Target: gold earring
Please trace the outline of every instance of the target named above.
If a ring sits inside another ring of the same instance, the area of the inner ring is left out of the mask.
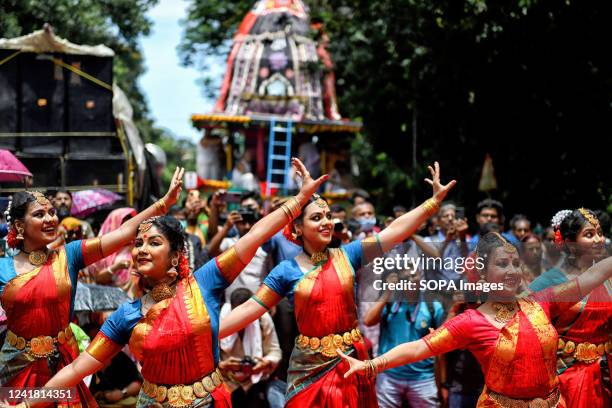
[[[24,228],[21,226],[16,226],[17,234],[16,239],[20,240],[24,240],[23,234],[24,232]]]
[[[177,267],[179,263],[178,259],[174,258],[176,259],[172,259],[171,264],[173,267]]]

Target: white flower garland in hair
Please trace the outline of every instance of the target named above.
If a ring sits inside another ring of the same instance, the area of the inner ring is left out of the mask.
[[[13,200],[12,195],[9,199],[8,203],[7,208],[4,213],[5,217],[7,223],[10,224],[11,217],[10,216],[10,212]]]
[[[574,211],[566,209],[565,210],[561,210],[559,211],[552,217],[551,221],[551,225],[556,231],[560,226],[560,225],[566,217],[570,215]]]

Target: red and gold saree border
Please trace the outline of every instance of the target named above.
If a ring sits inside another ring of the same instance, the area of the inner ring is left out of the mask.
[[[194,348],[197,356],[198,364],[202,373],[208,373],[214,370],[214,364],[212,346],[212,330],[210,317],[201,293],[201,290],[192,274],[187,280],[182,280],[183,288],[183,297],[189,321],[191,325],[191,330]]]

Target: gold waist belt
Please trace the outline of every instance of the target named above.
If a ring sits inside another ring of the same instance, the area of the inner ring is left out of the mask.
[[[157,385],[145,380],[143,384],[142,391],[150,397],[155,399],[158,403],[162,404],[167,401],[168,405],[178,408],[191,406],[196,398],[205,398],[223,383],[223,378],[218,368],[212,373],[197,381],[189,385],[175,385],[171,386]]]
[[[343,353],[353,342],[357,342],[362,339],[362,335],[359,329],[357,328],[342,334],[330,334],[322,338],[305,336],[300,334],[297,338],[297,344],[301,349],[305,349],[309,348],[313,351],[319,352],[327,357],[336,357],[337,355],[336,349],[340,349]]]
[[[29,340],[17,335],[10,330],[7,331],[6,340],[9,344],[19,350],[26,350],[26,352],[36,358],[46,358],[55,352],[57,343],[63,344],[74,340],[72,329],[69,326],[59,331],[56,337],[46,336],[38,336]]]
[[[579,343],[577,344],[571,341],[567,341],[567,342],[560,338],[558,342],[558,350],[560,350],[564,356],[569,356],[574,358],[578,361],[587,363],[591,363],[597,360],[604,355],[604,353],[612,354],[612,341],[608,341],[604,343],[594,344],[587,342]]]
[[[502,406],[508,408],[554,408],[559,404],[561,395],[560,391],[557,387],[554,391],[545,398],[536,398],[527,400],[511,398],[494,392],[489,389],[487,390],[489,397]]]

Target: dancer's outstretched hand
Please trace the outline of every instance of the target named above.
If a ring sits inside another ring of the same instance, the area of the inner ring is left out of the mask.
[[[296,173],[302,180],[302,185],[300,190],[305,196],[309,197],[317,191],[322,183],[326,181],[330,177],[326,174],[315,180],[313,180],[309,172],[301,161],[297,158],[292,158],[291,161]]]
[[[177,202],[182,190],[183,181],[183,177],[185,169],[177,166],[173,175],[168,191],[164,197],[165,204],[169,208]]]
[[[442,202],[448,193],[456,184],[456,180],[451,180],[447,185],[442,185],[440,181],[440,167],[438,162],[436,161],[433,168],[429,165],[428,168],[432,177],[431,179],[427,178],[424,180],[431,185],[433,189],[433,197],[438,203]]]
[[[344,374],[344,378],[347,378],[351,376],[356,373],[359,375],[365,375],[365,363],[362,361],[349,356],[343,353],[341,350],[337,349],[337,353],[339,354],[341,358],[349,363],[350,367],[348,371]]]

